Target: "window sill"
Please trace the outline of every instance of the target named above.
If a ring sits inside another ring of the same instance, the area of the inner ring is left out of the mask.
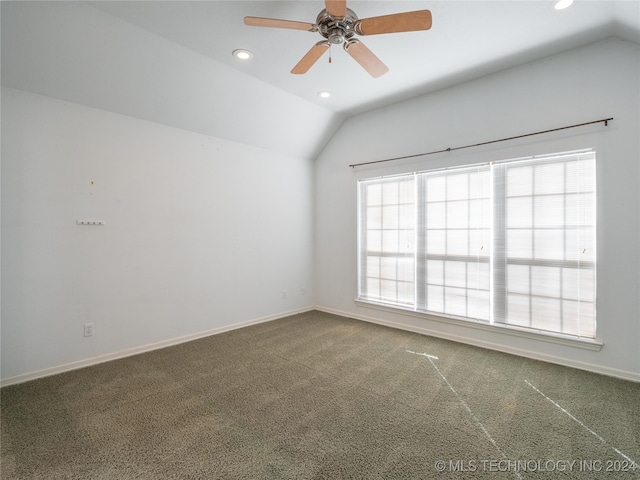
[[[410,316],[415,318],[426,319],[437,322],[466,327],[488,332],[496,333],[552,343],[594,351],[600,351],[604,343],[595,339],[585,338],[517,327],[508,325],[496,324],[480,323],[458,317],[454,317],[420,312],[407,308],[393,306],[357,299],[354,301],[360,306],[377,310]]]

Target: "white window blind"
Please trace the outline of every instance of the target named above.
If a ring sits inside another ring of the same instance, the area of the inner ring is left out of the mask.
[[[418,231],[423,233],[419,240],[417,252],[421,260],[420,266],[425,272],[424,288],[419,291],[417,309],[477,319],[490,320],[490,280],[489,257],[491,243],[490,238],[490,178],[488,165],[443,172],[424,173],[419,175],[423,198],[418,200],[420,210]]]
[[[415,175],[409,175],[393,179],[385,179],[363,182],[360,187],[360,217],[364,226],[360,231],[361,254],[362,276],[360,281],[362,290],[366,292],[366,297],[377,301],[406,306],[415,305],[415,236],[416,232],[415,215]]]
[[[363,180],[359,181],[359,296],[361,300],[482,322],[502,324],[591,338],[595,338],[595,219],[595,151],[581,151],[484,165]]]

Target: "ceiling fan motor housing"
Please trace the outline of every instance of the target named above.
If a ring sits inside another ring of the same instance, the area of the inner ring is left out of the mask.
[[[343,43],[355,35],[355,31],[354,27],[358,19],[357,15],[351,9],[347,8],[346,16],[342,17],[335,17],[328,13],[325,9],[321,11],[317,18],[316,23],[318,27],[318,32],[327,39],[332,44],[338,45]]]

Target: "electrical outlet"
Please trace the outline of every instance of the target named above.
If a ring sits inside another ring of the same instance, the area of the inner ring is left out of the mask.
[[[94,324],[92,323],[86,323],[88,324],[84,324],[84,337],[86,337],[93,336],[94,332]]]
[[[282,293],[282,299],[286,299],[287,295],[287,291],[285,290],[283,290]]]
[[[307,288],[303,287],[301,289],[301,295],[304,296],[306,295],[306,289]]]

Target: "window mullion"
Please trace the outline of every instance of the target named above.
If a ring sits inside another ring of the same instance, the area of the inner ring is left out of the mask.
[[[415,308],[422,311],[426,310],[427,301],[426,296],[427,281],[426,260],[426,178],[424,174],[416,174],[415,200],[416,204],[416,222],[415,263],[415,280],[416,287]]]
[[[490,259],[491,265],[490,283],[491,313],[490,323],[504,323],[507,317],[506,306],[507,302],[506,281],[506,199],[505,166],[493,164],[490,168],[492,185],[491,194],[492,216],[491,220],[492,242],[493,242]]]

